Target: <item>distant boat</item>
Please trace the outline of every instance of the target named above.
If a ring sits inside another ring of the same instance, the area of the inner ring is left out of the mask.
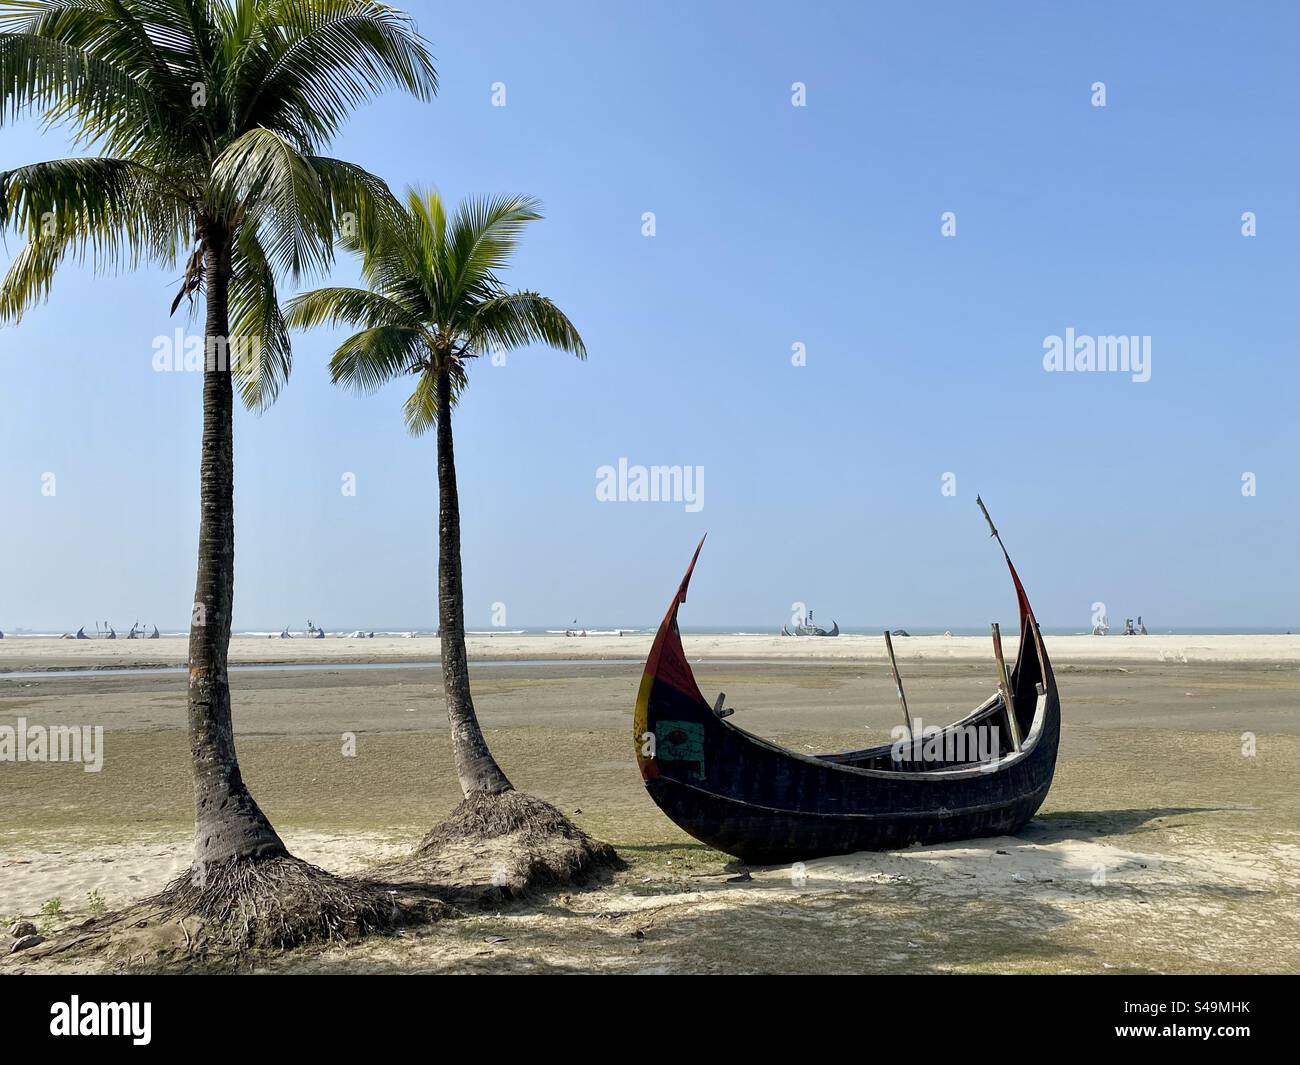
[[[593,630],[582,628],[575,628],[563,630],[546,630],[547,635],[562,635],[568,637],[603,636],[622,636],[635,633],[639,630],[632,629]],[[520,630],[521,634],[525,630]]]
[[[782,635],[803,637],[807,636],[824,637],[834,637],[840,634],[837,622],[833,620],[833,627],[829,631],[814,624],[812,611],[808,611],[804,623],[795,625],[792,632],[787,626],[782,625]]]

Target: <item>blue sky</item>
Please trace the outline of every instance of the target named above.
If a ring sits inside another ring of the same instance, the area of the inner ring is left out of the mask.
[[[1297,238],[1298,19],[1295,4],[906,4],[578,3],[557,3],[407,4],[432,44],[444,88],[429,105],[390,95],[362,111],[332,148],[402,186],[433,183],[447,196],[524,192],[544,200],[546,217],[527,235],[511,281],[552,295],[584,333],[589,362],[541,349],[511,353],[505,366],[478,365],[457,420],[469,627],[487,628],[493,603],[505,603],[507,627],[647,624],[659,618],[699,535],[710,533],[683,625],[779,626],[797,600],[844,624],[955,628],[1015,619],[1007,582],[973,499],[983,493],[1046,625],[1085,629],[1099,600],[1115,622],[1141,612],[1153,630],[1300,625]],[[72,268],[60,277],[49,303],[0,336],[0,628],[72,629],[102,619],[181,625],[192,597],[197,520],[199,375],[152,370],[153,339],[186,323],[167,318],[175,271],[103,279]],[[435,617],[436,487],[432,437],[412,440],[401,427],[401,386],[363,399],[331,387],[323,366],[340,335],[317,331],[295,341],[295,377],[271,412],[237,418],[237,628],[431,626]],[[1151,379],[1043,371],[1043,339],[1075,332],[1151,336]],[[704,467],[704,505],[597,501],[596,469],[619,461]],[[68,154],[63,141],[27,125],[0,129],[0,168]],[[956,213],[957,236],[940,236],[942,212]],[[1244,211],[1257,214],[1258,236],[1240,235]],[[806,107],[791,106],[793,82],[807,84]],[[506,107],[492,107],[492,83],[506,84]],[[1091,106],[1095,81],[1106,83],[1106,107]],[[792,344],[806,344],[807,365],[791,365]],[[656,236],[641,235],[645,211],[656,213]],[[356,474],[357,495],[341,494],[343,474]],[[334,278],[350,284],[356,270],[342,260]],[[956,496],[941,494],[943,474],[956,474]]]

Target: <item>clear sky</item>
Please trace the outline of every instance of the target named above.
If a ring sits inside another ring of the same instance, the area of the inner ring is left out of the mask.
[[[590,361],[535,349],[477,368],[457,419],[468,625],[485,629],[499,601],[507,627],[646,624],[658,621],[700,534],[710,534],[682,624],[777,627],[800,601],[844,625],[967,627],[1014,619],[1013,600],[974,499],[983,493],[1046,625],[1087,629],[1093,602],[1105,602],[1113,624],[1141,612],[1152,629],[1298,626],[1300,405],[1297,244],[1298,17],[1295,3],[821,3],[546,3],[408,3],[438,61],[443,92],[428,105],[389,95],[360,113],[332,149],[402,186],[433,183],[447,196],[524,192],[545,201],[509,279],[553,296],[584,333]],[[187,324],[167,316],[177,271],[98,279],[74,268],[61,275],[49,303],[0,333],[0,628],[72,629],[101,620],[183,625],[192,598],[196,545],[200,375],[153,371],[153,340]],[[436,490],[433,440],[404,434],[399,387],[362,399],[330,386],[324,364],[340,333],[297,338],[294,378],[272,411],[237,417],[237,628],[434,626]],[[1075,334],[1150,336],[1150,381],[1127,374],[1045,372],[1044,338]],[[704,467],[703,504],[599,501],[597,468],[619,462]],[[0,128],[0,169],[68,153],[65,143],[31,125]],[[941,235],[942,213],[956,213],[956,236]],[[792,83],[806,84],[806,107],[792,106]],[[1093,107],[1093,83],[1105,82],[1106,107]],[[1241,235],[1246,211],[1257,216],[1257,236]],[[644,212],[655,212],[656,235],[642,236]]]

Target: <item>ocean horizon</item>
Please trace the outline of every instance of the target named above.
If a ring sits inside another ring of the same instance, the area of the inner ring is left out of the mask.
[[[521,636],[530,637],[563,636],[568,633],[609,636],[650,634],[657,628],[657,623],[626,626],[598,624],[589,626],[493,628],[466,628],[468,636]],[[1300,629],[1300,625],[1243,627],[1204,625],[1157,626],[1147,623],[1149,635],[1193,636],[1198,635],[1289,635]],[[386,637],[433,638],[437,629],[428,626],[349,625],[325,629],[325,638],[345,638],[355,633]],[[680,630],[684,635],[771,636],[780,634],[780,626],[737,625],[681,626]],[[892,634],[901,630],[912,636],[989,636],[989,626],[956,626],[948,627],[897,625],[889,629]],[[60,630],[0,629],[6,639],[55,638],[75,634],[76,629]],[[1049,636],[1090,635],[1090,629],[1065,625],[1042,625],[1042,632]],[[232,630],[233,637],[278,638],[284,629],[248,628]],[[840,624],[840,635],[879,636],[886,630],[879,627]],[[188,637],[188,628],[158,626],[160,637]],[[291,638],[312,639],[304,629],[288,629]],[[1109,636],[1123,636],[1123,622],[1111,626]],[[1004,633],[1018,632],[1018,626],[1012,622],[1002,626]],[[117,639],[126,639],[128,628],[115,629]],[[87,630],[90,639],[104,639],[103,630],[97,633]]]

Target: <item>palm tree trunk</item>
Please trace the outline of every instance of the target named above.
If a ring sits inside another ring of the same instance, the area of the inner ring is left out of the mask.
[[[446,702],[457,774],[465,797],[475,793],[498,794],[512,790],[511,784],[490,753],[475,713],[470,689],[464,628],[464,604],[461,559],[459,509],[455,467],[451,412],[452,400],[450,374],[444,357],[436,382],[438,414],[436,428],[439,493],[439,615],[441,657]]]
[[[201,462],[201,503],[197,576],[189,648],[188,720],[196,805],[195,868],[235,858],[288,854],[283,843],[243,783],[234,746],[227,664],[232,618],[234,572],[233,469],[233,392],[228,345],[228,289],[230,277],[230,240],[225,230],[215,226],[206,231],[205,280],[207,302]]]

